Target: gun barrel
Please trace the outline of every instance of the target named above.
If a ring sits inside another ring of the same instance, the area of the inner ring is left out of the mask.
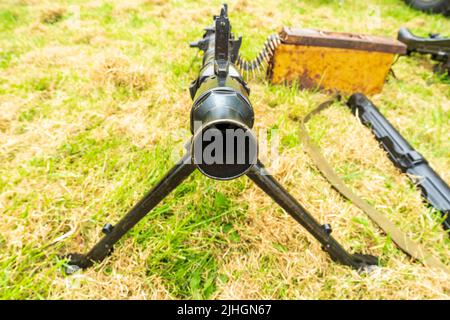
[[[387,153],[394,165],[401,169],[402,172],[406,172],[408,175],[421,190],[423,196],[429,204],[446,216],[443,225],[446,230],[450,229],[450,188],[445,182],[430,166],[425,158],[413,148],[379,111],[376,107],[367,97],[362,94],[355,94],[350,97],[347,104],[355,115],[357,115],[363,124],[370,127],[376,138]]]
[[[203,38],[192,45],[204,51],[202,67],[197,78],[191,83],[190,91],[193,102],[191,113],[191,131],[193,135],[193,140],[191,146],[191,153],[194,163],[202,173],[214,179],[227,180],[236,178],[246,173],[257,161],[257,144],[256,139],[251,130],[254,123],[254,111],[249,99],[249,90],[241,75],[233,63],[233,53],[239,49],[240,41],[236,41],[231,34],[231,26],[227,17],[226,6],[223,6],[220,16],[215,16],[213,26],[207,28]]]

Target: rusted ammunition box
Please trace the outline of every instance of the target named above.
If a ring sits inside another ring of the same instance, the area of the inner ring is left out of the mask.
[[[329,32],[311,29],[296,29],[284,27],[280,34],[281,44],[276,48],[268,70],[268,77],[273,84],[298,82],[302,88],[317,88],[329,91],[337,91],[343,93],[361,92],[367,94],[373,94],[381,92],[383,85],[396,55],[406,53],[406,46],[397,40],[374,36],[346,33]]]

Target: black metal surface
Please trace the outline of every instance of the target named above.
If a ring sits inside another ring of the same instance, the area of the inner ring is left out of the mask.
[[[223,5],[220,16],[215,19],[215,48],[214,52],[215,68],[215,74],[220,78],[226,79],[228,73],[228,68],[230,63],[229,58],[229,41],[230,37],[231,29],[230,23],[227,14],[227,6]]]
[[[279,205],[310,233],[322,244],[323,248],[330,256],[333,260],[342,264],[358,269],[363,269],[371,265],[377,265],[379,260],[375,257],[370,255],[365,255],[359,254],[353,255],[347,252],[331,235],[331,229],[330,225],[326,224],[322,226],[282,187],[264,167],[259,161],[246,175]]]
[[[406,28],[401,28],[398,33],[398,40],[404,43],[407,47],[407,53],[409,54],[415,52],[422,54],[430,54],[432,58],[440,63],[436,69],[437,72],[443,73],[447,72],[450,73],[450,38],[443,38],[436,34],[432,34],[429,38],[418,37],[413,34]]]
[[[349,98],[348,105],[354,114],[358,116],[363,124],[370,127],[376,138],[387,152],[390,159],[401,171],[406,173],[420,189],[423,196],[429,204],[446,216],[443,225],[446,230],[450,229],[450,188],[443,180],[430,166],[424,157],[413,148],[379,111],[376,107],[367,97],[362,94],[354,94]]]

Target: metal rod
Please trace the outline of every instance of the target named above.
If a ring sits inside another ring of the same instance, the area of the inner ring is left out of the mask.
[[[282,187],[264,167],[262,163],[258,161],[247,175],[247,176],[277,203],[310,233],[322,244],[324,250],[327,251],[333,260],[342,264],[350,266],[356,269],[364,268],[369,265],[377,264],[377,260],[375,257],[362,255],[353,255],[347,252],[330,234],[331,230],[329,225],[321,225]]]
[[[141,220],[162,200],[188,177],[196,168],[192,163],[190,158],[190,154],[186,154],[159,182],[153,189],[149,192],[103,237],[86,255],[78,254],[68,254],[70,261],[68,266],[76,266],[80,268],[86,268],[92,266],[93,263],[102,261],[110,252],[114,244],[134,226]]]

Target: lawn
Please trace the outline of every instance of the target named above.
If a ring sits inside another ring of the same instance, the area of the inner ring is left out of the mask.
[[[298,119],[327,97],[325,93],[271,85],[260,75],[250,79],[251,98],[256,114],[256,130],[277,129],[280,137],[278,167],[274,175],[318,220],[333,225],[333,234],[350,252],[361,252],[380,256],[381,266],[367,274],[333,263],[313,238],[246,177],[227,182],[213,181],[196,172],[117,244],[112,255],[92,268],[67,277],[63,271],[65,261],[59,257],[66,252],[86,252],[101,236],[101,227],[107,222],[114,224],[173,165],[189,136],[189,115],[191,104],[188,87],[201,66],[200,56],[187,43],[199,39],[220,7],[221,1],[101,0],[75,1],[3,0],[0,4],[0,299],[261,299],[385,299],[450,298],[450,277],[410,259],[359,209],[341,197],[316,170],[300,142]],[[441,227],[439,216],[423,203],[419,191],[390,162],[371,134],[343,104],[336,105],[312,120],[308,126],[310,132],[336,170],[351,188],[377,208],[412,238],[421,243],[446,264],[450,266],[450,239]],[[413,10],[399,0],[329,0],[283,1],[229,1],[229,13],[234,32],[243,35],[242,55],[250,59],[257,54],[268,35],[278,32],[282,26],[307,27],[336,31],[357,32],[394,37],[401,26],[407,26],[420,35],[450,31],[450,19]],[[382,93],[371,97],[383,113],[428,160],[445,181],[450,184],[450,81],[433,74],[429,56],[400,57],[393,68],[396,77],[390,76]]]

